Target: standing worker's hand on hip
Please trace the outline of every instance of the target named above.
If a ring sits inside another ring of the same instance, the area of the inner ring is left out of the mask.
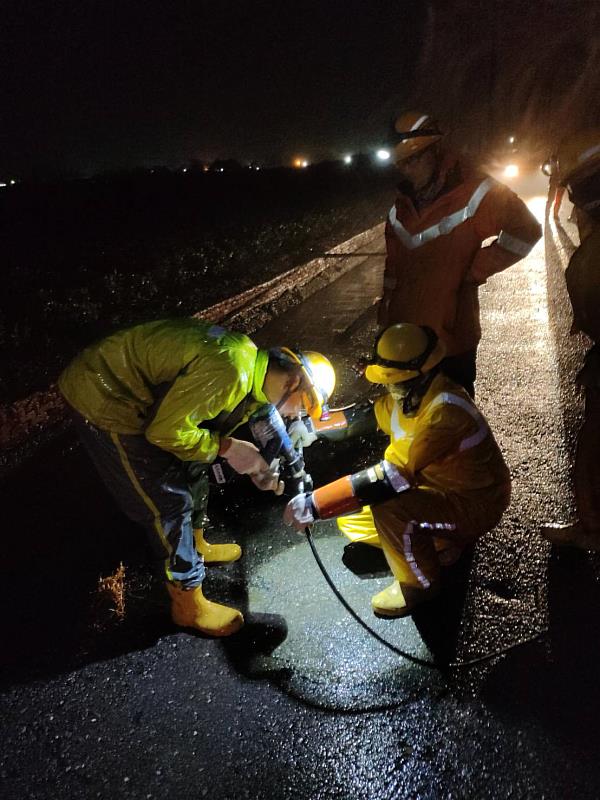
[[[315,522],[314,511],[312,500],[312,493],[307,493],[303,494],[299,494],[290,500],[284,512],[284,523],[289,526],[293,526],[298,531],[303,533],[306,527]]]

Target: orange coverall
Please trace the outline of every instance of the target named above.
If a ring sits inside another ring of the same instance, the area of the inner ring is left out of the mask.
[[[507,268],[528,254],[541,236],[542,228],[521,199],[506,186],[487,175],[462,164],[454,156],[447,156],[441,167],[439,179],[441,190],[432,202],[417,209],[408,195],[400,193],[389,213],[385,232],[387,255],[385,266],[383,295],[378,321],[383,327],[399,321],[431,326],[445,343],[448,357],[474,351],[481,337],[478,289],[490,276]],[[482,242],[491,237],[498,237],[491,245],[482,248]]]

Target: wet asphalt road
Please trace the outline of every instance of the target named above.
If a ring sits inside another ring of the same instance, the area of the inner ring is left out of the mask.
[[[536,533],[545,519],[566,519],[572,510],[569,473],[581,400],[571,387],[582,344],[566,338],[570,323],[562,273],[576,233],[565,220],[564,229],[553,226],[528,259],[489,281],[481,293],[484,336],[479,356],[478,400],[506,454],[514,479],[514,499],[501,524],[479,542],[472,559],[446,574],[443,597],[410,620],[384,621],[371,616],[368,599],[390,580],[377,553],[368,562],[344,543],[331,522],[315,528],[316,547],[337,585],[361,616],[395,645],[431,663],[434,668],[410,664],[374,642],[340,606],[320,574],[305,540],[281,525],[282,501],[255,492],[241,480],[214,493],[210,509],[214,541],[236,539],[245,549],[240,563],[210,569],[205,593],[243,608],[249,624],[238,636],[219,641],[192,636],[171,627],[160,585],[151,580],[144,540],[118,513],[70,436],[60,440],[3,484],[4,506],[12,509],[14,523],[5,534],[3,613],[1,794],[5,798],[312,798],[597,798],[600,794],[600,703],[596,683],[599,558],[575,551],[554,552]],[[364,395],[369,387],[350,370],[357,356],[368,351],[376,327],[371,303],[380,285],[382,258],[373,257],[254,334],[258,342],[301,344],[328,353],[339,369],[339,404]],[[379,458],[383,442],[376,440],[314,446],[305,454],[316,484]],[[126,570],[126,617],[120,623],[95,590],[99,575],[110,575],[122,560]],[[478,665],[461,668],[460,663],[523,642],[530,642]],[[544,211],[543,187],[523,186],[541,217]]]

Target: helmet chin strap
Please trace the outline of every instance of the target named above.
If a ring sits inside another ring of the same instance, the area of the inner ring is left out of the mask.
[[[420,373],[416,376],[408,380],[391,385],[389,391],[393,398],[398,401],[402,401],[402,408],[404,416],[413,416],[417,413],[423,398],[428,390],[434,378],[439,371],[439,364],[426,373]]]
[[[275,405],[275,409],[276,408],[278,412],[285,404],[291,395],[292,391],[288,389],[281,398]]]
[[[284,393],[278,402],[274,404],[278,412],[285,404],[290,397],[296,392],[301,390],[302,386],[302,378],[300,377],[297,385],[292,389],[291,384],[287,385]]]
[[[398,401],[404,401],[413,389],[417,386],[424,376],[421,373],[416,376],[408,380],[396,383],[391,385],[389,390],[391,395]]]

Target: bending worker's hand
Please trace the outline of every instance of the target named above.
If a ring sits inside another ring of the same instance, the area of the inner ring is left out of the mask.
[[[306,493],[297,495],[289,501],[284,513],[284,523],[289,526],[293,526],[298,531],[303,533],[306,527],[315,522],[311,493]]]
[[[222,439],[219,454],[227,460],[230,465],[237,473],[251,475],[268,471],[270,467],[260,454],[259,450],[254,444],[244,440],[240,440],[233,438],[227,437]]]
[[[280,479],[279,472],[279,463],[276,459],[267,470],[259,473],[250,475],[251,479],[256,487],[263,491],[272,491],[278,496],[282,495],[285,487],[284,481]]]
[[[283,492],[283,483],[279,480],[278,471],[271,468],[261,455],[256,445],[248,441],[227,437],[222,440],[219,455],[226,459],[232,468],[239,474],[248,474],[256,487],[263,491],[274,491],[277,495]]]

